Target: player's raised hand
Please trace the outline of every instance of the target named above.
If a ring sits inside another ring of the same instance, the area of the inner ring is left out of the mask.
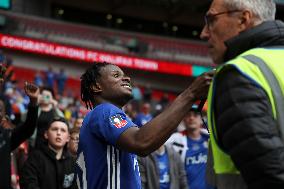
[[[204,73],[195,79],[192,84],[191,84],[189,88],[192,93],[194,96],[195,100],[202,100],[207,98],[208,90],[211,82],[215,73],[215,70],[214,70]]]
[[[29,96],[30,100],[33,105],[37,105],[40,92],[39,87],[37,85],[27,82],[25,82],[25,86],[24,89],[27,96]]]

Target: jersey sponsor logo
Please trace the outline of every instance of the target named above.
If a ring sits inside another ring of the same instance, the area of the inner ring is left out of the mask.
[[[170,175],[168,173],[164,173],[160,178],[159,182],[162,183],[169,183],[170,181]]]
[[[185,162],[187,166],[188,165],[192,165],[201,164],[206,164],[207,160],[207,155],[205,154],[200,153],[196,156],[187,157]]]
[[[121,115],[115,115],[111,117],[110,116],[110,121],[112,125],[113,125],[117,128],[122,128],[127,125],[128,121],[127,123],[127,120],[122,118]]]

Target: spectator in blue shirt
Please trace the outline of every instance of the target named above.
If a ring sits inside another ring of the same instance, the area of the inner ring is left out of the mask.
[[[46,83],[45,85],[50,88],[54,89],[55,74],[53,71],[52,67],[49,67],[45,74],[45,83]]]
[[[213,187],[209,186],[206,182],[205,174],[206,168],[208,149],[208,143],[209,135],[202,130],[202,121],[200,113],[197,110],[197,106],[194,105],[185,117],[183,121],[185,125],[185,131],[177,133],[174,133],[171,137],[167,142],[167,144],[172,144],[175,150],[181,154],[182,160],[184,164],[187,175],[187,177],[189,188],[198,189],[213,189]]]
[[[59,95],[63,95],[64,89],[65,89],[65,85],[67,78],[67,76],[64,69],[62,68],[61,68],[59,73],[56,75],[57,91]]]
[[[138,127],[140,127],[144,125],[148,122],[153,119],[153,117],[150,112],[151,108],[151,107],[150,103],[146,102],[144,102],[141,109],[140,113],[138,113],[133,121]]]

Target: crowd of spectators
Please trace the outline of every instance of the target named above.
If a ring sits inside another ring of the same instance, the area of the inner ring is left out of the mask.
[[[11,160],[11,168],[6,170],[1,169],[0,172],[11,175],[11,188],[15,189],[36,188],[76,188],[75,173],[74,167],[79,139],[80,128],[82,124],[84,116],[87,112],[80,100],[65,94],[65,82],[68,77],[62,68],[59,73],[55,73],[51,67],[45,72],[37,72],[32,85],[38,92],[36,104],[34,109],[30,111],[31,95],[23,90],[13,70],[12,60],[4,57],[1,61],[1,69],[3,69],[1,76],[3,83],[1,90],[0,108],[3,112],[1,117],[2,119],[0,128],[6,127],[3,120],[7,120],[12,124],[8,127],[11,131],[15,130],[28,120],[28,124],[30,132],[21,142],[21,144],[14,145],[11,149],[11,156],[6,158],[6,162]],[[209,188],[205,183],[205,167],[207,158],[207,146],[208,134],[206,131],[200,130],[202,126],[201,118],[198,112],[195,111],[186,117],[180,129],[185,131],[173,135],[174,139],[161,146],[158,150],[145,158],[139,158],[141,176],[143,188],[147,189],[164,188],[185,188],[202,189]],[[135,85],[133,85],[133,100],[123,107],[127,114],[137,126],[141,127],[166,108],[171,102],[166,92],[157,102],[157,100],[152,99],[152,89],[147,85],[143,92]],[[33,112],[33,121],[30,121],[31,112]],[[1,130],[0,139],[2,140],[2,132]],[[1,150],[1,157],[4,158],[3,154]],[[0,144],[0,150],[4,149]],[[182,140],[181,145],[178,140]]]
[[[24,81],[18,80],[13,68],[12,59],[1,53],[1,72],[0,79],[1,83],[0,100],[1,117],[0,134],[0,144],[1,162],[0,181],[0,188],[14,189],[25,188],[77,188],[75,182],[75,157],[78,140],[79,130],[86,110],[77,98],[63,94],[67,76],[62,68],[59,73],[55,73],[52,68],[48,68],[46,72],[39,72],[35,74],[34,81]],[[33,91],[26,91],[33,86]],[[26,83],[22,89],[22,82]],[[6,175],[11,175],[9,179]]]

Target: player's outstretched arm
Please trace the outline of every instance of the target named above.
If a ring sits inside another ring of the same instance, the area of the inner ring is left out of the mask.
[[[164,111],[152,120],[140,128],[132,127],[126,130],[118,139],[117,146],[122,149],[130,152],[135,153],[140,156],[145,156],[149,154],[155,150],[163,144],[167,140],[190,109],[193,103],[197,100],[206,99],[208,91],[214,72],[212,71],[204,74],[196,78],[192,84],[176,98],[170,106]]]

